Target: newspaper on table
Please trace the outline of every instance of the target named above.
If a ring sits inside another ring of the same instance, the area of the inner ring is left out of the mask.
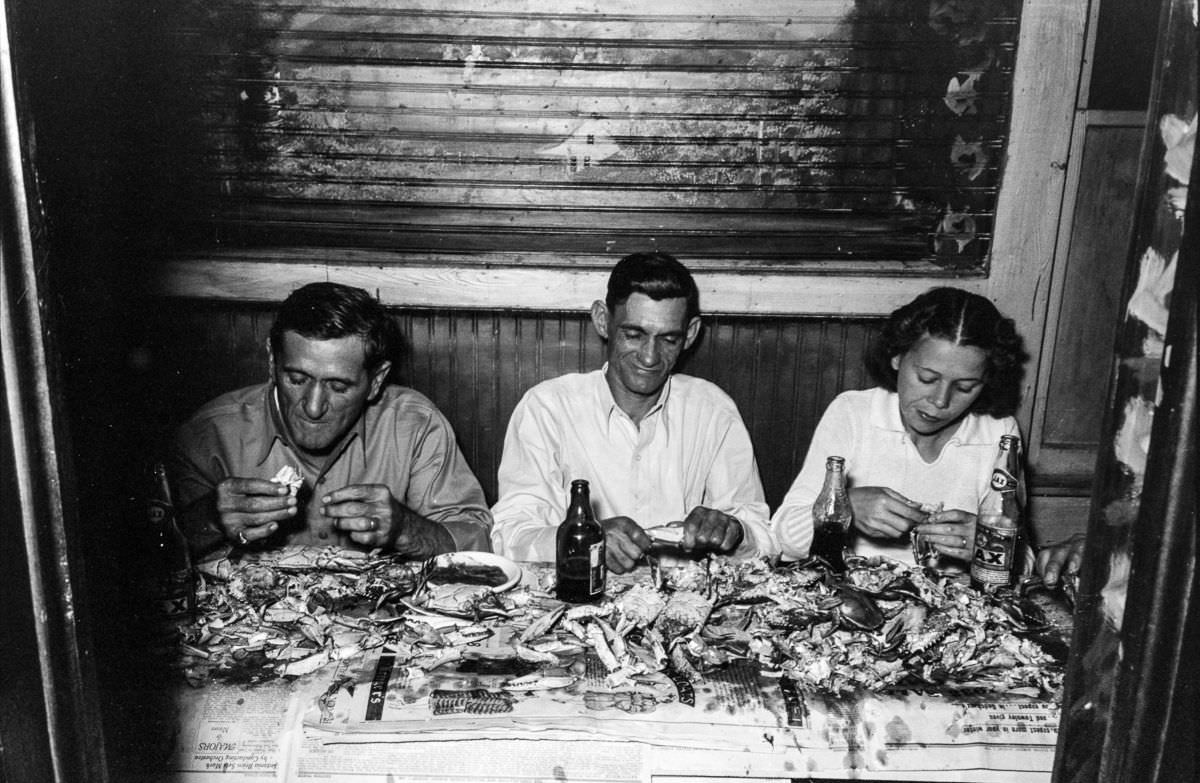
[[[1060,711],[1054,703],[1026,697],[954,696],[932,691],[906,691],[841,698],[802,691],[791,681],[761,674],[752,662],[743,662],[704,675],[695,683],[669,671],[620,690],[608,687],[600,661],[590,657],[585,675],[564,687],[522,690],[504,685],[525,675],[513,657],[500,655],[509,641],[499,633],[456,662],[427,672],[402,666],[386,647],[361,661],[340,665],[328,689],[304,714],[305,727],[322,731],[325,743],[413,742],[492,739],[617,739],[653,745],[764,754],[778,758],[781,772],[800,764],[809,770],[891,770],[986,769],[1048,771],[1052,765]]]
[[[1010,770],[1040,780],[1052,767],[1060,710],[1051,703],[1028,698],[1006,698],[909,691],[841,699],[798,690],[792,682],[762,676],[746,665],[676,688],[673,698],[645,712],[633,712],[633,695],[614,700],[607,709],[589,709],[586,688],[604,685],[597,669],[568,689],[508,693],[495,685],[508,676],[458,664],[423,678],[391,663],[386,648],[364,660],[291,681],[277,681],[250,686],[214,683],[204,688],[179,691],[180,720],[170,767],[177,781],[359,780],[358,774],[387,775],[403,759],[407,770],[419,758],[426,780],[440,780],[433,765],[440,742],[453,740],[458,755],[467,742],[478,749],[478,763],[495,766],[512,780],[545,779],[544,761],[564,758],[565,749],[580,750],[572,779],[586,780],[591,773],[621,780],[649,780],[653,774],[699,774],[730,758],[763,776],[790,777],[798,770],[829,775],[898,771]],[[508,702],[511,697],[510,712],[468,713],[469,705]],[[461,696],[441,696],[442,714],[433,714],[435,690],[457,691]]]

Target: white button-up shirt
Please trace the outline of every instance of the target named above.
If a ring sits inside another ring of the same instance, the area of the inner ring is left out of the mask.
[[[814,433],[803,466],[772,520],[785,557],[800,558],[808,554],[813,532],[812,506],[824,483],[826,458],[835,455],[844,457],[848,488],[874,486],[887,487],[918,503],[975,513],[989,483],[1001,435],[1020,435],[1017,423],[1013,417],[995,418],[987,415],[967,414],[935,460],[927,463],[920,455],[900,417],[898,394],[878,388],[843,392],[829,404]],[[858,555],[883,555],[912,564],[910,539],[872,539],[856,534],[852,547]]]
[[[584,374],[569,374],[540,383],[528,391],[514,410],[507,430],[499,472],[499,500],[493,508],[493,543],[496,551],[517,560],[554,560],[556,528],[564,520],[571,480],[587,479],[595,518],[627,516],[646,528],[682,520],[698,505],[734,516],[742,525],[745,537],[737,555],[773,555],[779,550],[769,529],[768,511],[748,432],[732,399],[713,383],[678,373],[668,380],[655,407],[637,424],[615,403],[602,369]]]

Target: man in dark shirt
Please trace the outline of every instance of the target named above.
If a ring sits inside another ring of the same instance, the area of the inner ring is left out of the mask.
[[[413,389],[386,383],[398,341],[395,326],[381,306],[363,290],[332,283],[314,283],[295,290],[282,305],[270,333],[270,381],[226,394],[203,406],[177,433],[170,463],[183,527],[197,553],[209,552],[224,543],[242,547],[293,545],[336,545],[393,551],[416,560],[455,549],[490,549],[491,517],[479,484],[457,446],[451,426],[431,402]],[[304,480],[298,492],[271,478],[290,465]]]

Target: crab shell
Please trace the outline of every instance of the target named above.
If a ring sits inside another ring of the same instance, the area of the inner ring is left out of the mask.
[[[835,589],[841,602],[836,608],[839,624],[846,628],[864,630],[874,630],[880,627],[884,622],[885,618],[883,613],[870,595],[866,592],[847,584],[838,584]]]
[[[288,487],[290,497],[295,497],[298,493],[299,488],[303,485],[304,479],[302,472],[290,464],[283,467],[269,480]]]

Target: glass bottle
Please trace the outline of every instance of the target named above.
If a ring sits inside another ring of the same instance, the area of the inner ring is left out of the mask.
[[[974,551],[970,567],[971,586],[978,590],[990,590],[1014,585],[1017,577],[1030,564],[1025,552],[1028,545],[1022,533],[1021,492],[1021,473],[1019,455],[1019,437],[1006,435],[1001,437],[988,488],[980,502],[977,518]]]
[[[160,618],[172,621],[189,619],[195,612],[195,576],[188,544],[177,523],[165,466],[157,462],[152,468],[152,482],[147,501],[147,519],[150,556],[154,562],[148,564]]]
[[[813,539],[809,554],[823,558],[836,571],[846,571],[845,552],[848,545],[848,536],[853,519],[853,515],[847,492],[843,456],[829,456],[826,461],[826,472],[824,484],[813,506]]]
[[[594,518],[590,502],[589,483],[585,480],[574,480],[571,485],[570,500],[565,519],[558,528],[556,540],[556,596],[561,600],[574,603],[592,602],[602,599],[606,584],[605,538],[603,528]]]

